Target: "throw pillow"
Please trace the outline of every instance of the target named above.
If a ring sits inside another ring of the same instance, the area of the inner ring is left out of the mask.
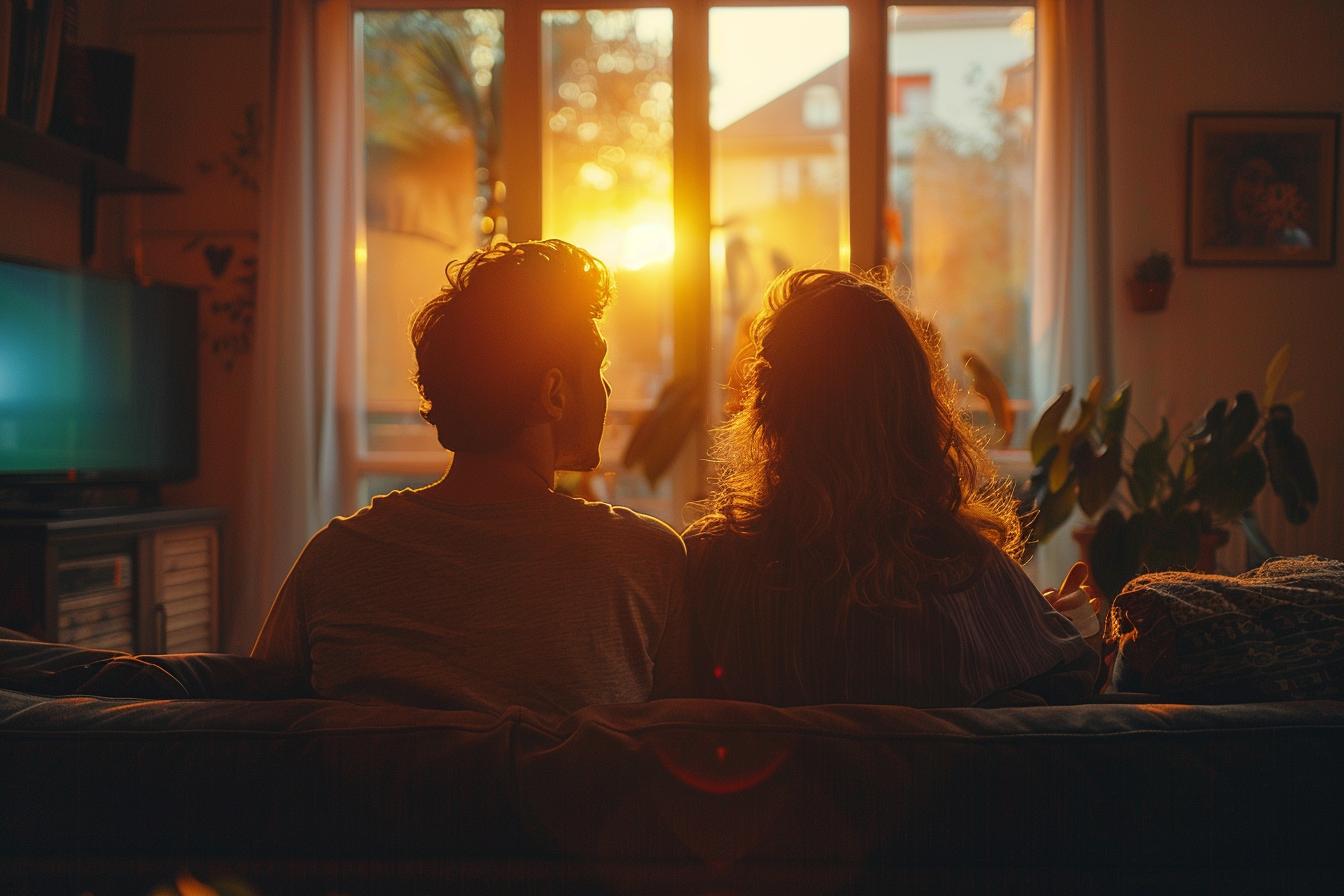
[[[1312,556],[1271,559],[1259,568],[1235,577],[1183,572],[1152,573],[1134,579],[1115,600],[1106,621],[1105,640],[1118,646],[1110,682],[1111,691],[1140,691],[1187,703],[1225,703],[1344,698],[1344,563]]]

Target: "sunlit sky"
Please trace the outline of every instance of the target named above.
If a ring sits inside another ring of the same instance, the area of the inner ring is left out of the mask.
[[[848,9],[841,7],[718,7],[710,9],[709,58],[713,85],[710,101],[710,124],[720,130],[847,56],[849,43]]]

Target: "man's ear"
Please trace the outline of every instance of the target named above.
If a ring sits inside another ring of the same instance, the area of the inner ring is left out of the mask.
[[[561,370],[553,367],[545,373],[539,385],[539,419],[532,422],[539,423],[554,423],[563,417],[570,397],[568,385]]]

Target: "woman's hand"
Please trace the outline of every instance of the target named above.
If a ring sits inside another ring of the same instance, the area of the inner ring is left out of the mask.
[[[1090,570],[1085,562],[1079,561],[1073,565],[1060,588],[1044,591],[1043,595],[1055,610],[1068,617],[1084,636],[1085,642],[1100,655],[1104,657],[1104,649],[1098,612],[1102,604],[1100,591],[1091,577]]]

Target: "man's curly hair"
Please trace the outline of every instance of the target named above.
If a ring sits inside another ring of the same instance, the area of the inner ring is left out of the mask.
[[[409,328],[418,366],[413,378],[421,397],[420,415],[437,428],[440,445],[452,451],[487,452],[506,447],[522,430],[539,380],[552,366],[575,378],[587,353],[595,350],[600,338],[595,326],[616,294],[612,275],[603,263],[584,250],[560,240],[512,243],[503,241],[446,266],[446,285],[414,314]]]

